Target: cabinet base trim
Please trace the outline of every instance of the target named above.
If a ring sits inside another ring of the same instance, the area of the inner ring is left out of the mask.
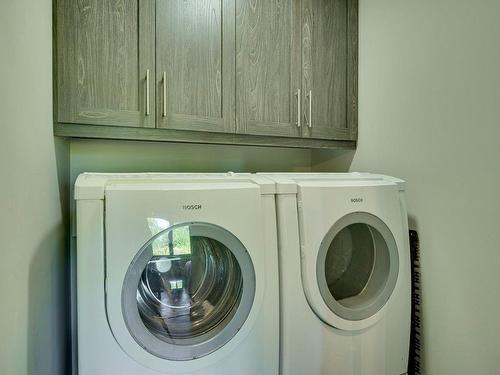
[[[256,146],[297,148],[318,149],[342,149],[351,150],[356,149],[356,141],[345,140],[325,140],[305,138],[280,137],[236,134],[164,129],[90,125],[66,123],[54,123],[54,135],[64,137],[99,139],[127,140],[168,142],[214,144]]]

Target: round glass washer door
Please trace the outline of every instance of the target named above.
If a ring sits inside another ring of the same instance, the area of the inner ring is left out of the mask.
[[[204,223],[187,223],[173,226],[159,233],[144,245],[129,266],[122,289],[122,306],[123,316],[128,329],[137,343],[146,350],[157,357],[170,360],[190,360],[210,354],[226,344],[239,330],[247,319],[253,303],[255,291],[255,272],[250,256],[241,242],[232,234],[221,227]]]
[[[318,255],[316,267],[318,284],[321,295],[328,308],[336,315],[346,320],[357,321],[369,318],[379,311],[388,301],[396,285],[399,268],[399,260],[396,242],[390,230],[384,222],[377,217],[368,213],[360,212],[355,212],[342,217],[329,231],[321,244]]]

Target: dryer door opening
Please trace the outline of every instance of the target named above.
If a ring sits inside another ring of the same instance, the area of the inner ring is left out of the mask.
[[[251,259],[246,249],[236,237],[224,229],[210,224],[200,223],[191,223],[173,226],[161,232],[145,244],[134,259],[128,269],[122,290],[122,309],[127,328],[137,343],[147,351],[161,358],[171,360],[190,360],[210,354],[224,345],[237,333],[247,319],[253,303],[255,290],[255,274]]]
[[[369,318],[381,309],[388,301],[395,287],[398,275],[399,263],[397,246],[394,238],[387,225],[374,215],[362,212],[355,212],[342,217],[329,231],[322,242],[319,250],[316,269],[318,284],[322,298],[332,312],[343,319],[357,321]]]

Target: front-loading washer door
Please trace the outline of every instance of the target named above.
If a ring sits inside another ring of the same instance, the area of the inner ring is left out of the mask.
[[[327,181],[306,181],[300,183],[297,197],[300,239],[301,243],[300,252],[301,276],[305,296],[312,310],[324,323],[342,330],[360,330],[371,326],[381,319],[398,294],[405,280],[400,278],[401,267],[406,265],[406,253],[407,245],[403,232],[403,224],[399,190],[396,184],[364,182],[358,186]]]
[[[393,235],[385,223],[374,215],[364,212],[354,212],[341,217],[329,230],[321,243],[317,256],[316,269],[318,286],[321,296],[328,307],[334,314],[346,320],[357,321],[366,319],[374,315],[386,304],[394,289],[398,278],[399,263],[397,246]]]
[[[181,361],[196,359],[212,353],[228,342],[243,325],[251,310],[255,293],[255,273],[251,258],[242,243],[230,232],[216,225],[199,222],[191,222],[172,226],[158,233],[141,248],[130,264],[126,273],[122,289],[122,313],[127,327],[134,340],[147,351],[162,359]]]

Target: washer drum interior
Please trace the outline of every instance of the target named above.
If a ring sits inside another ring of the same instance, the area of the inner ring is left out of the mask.
[[[367,213],[357,212],[342,217],[329,231],[321,244],[318,255],[316,271],[320,292],[323,299],[332,312],[343,319],[356,321],[365,319],[373,315],[383,307],[391,296],[397,281],[399,265],[397,245],[391,232],[385,223],[375,216]]]
[[[188,360],[205,356],[220,348],[234,336],[244,323],[251,309],[255,291],[255,273],[251,259],[246,249],[234,235],[220,227],[203,223],[190,223],[170,227],[152,238],[139,252],[128,269],[122,291],[122,309],[125,321],[130,332],[138,344],[151,353],[161,358],[172,360]]]

